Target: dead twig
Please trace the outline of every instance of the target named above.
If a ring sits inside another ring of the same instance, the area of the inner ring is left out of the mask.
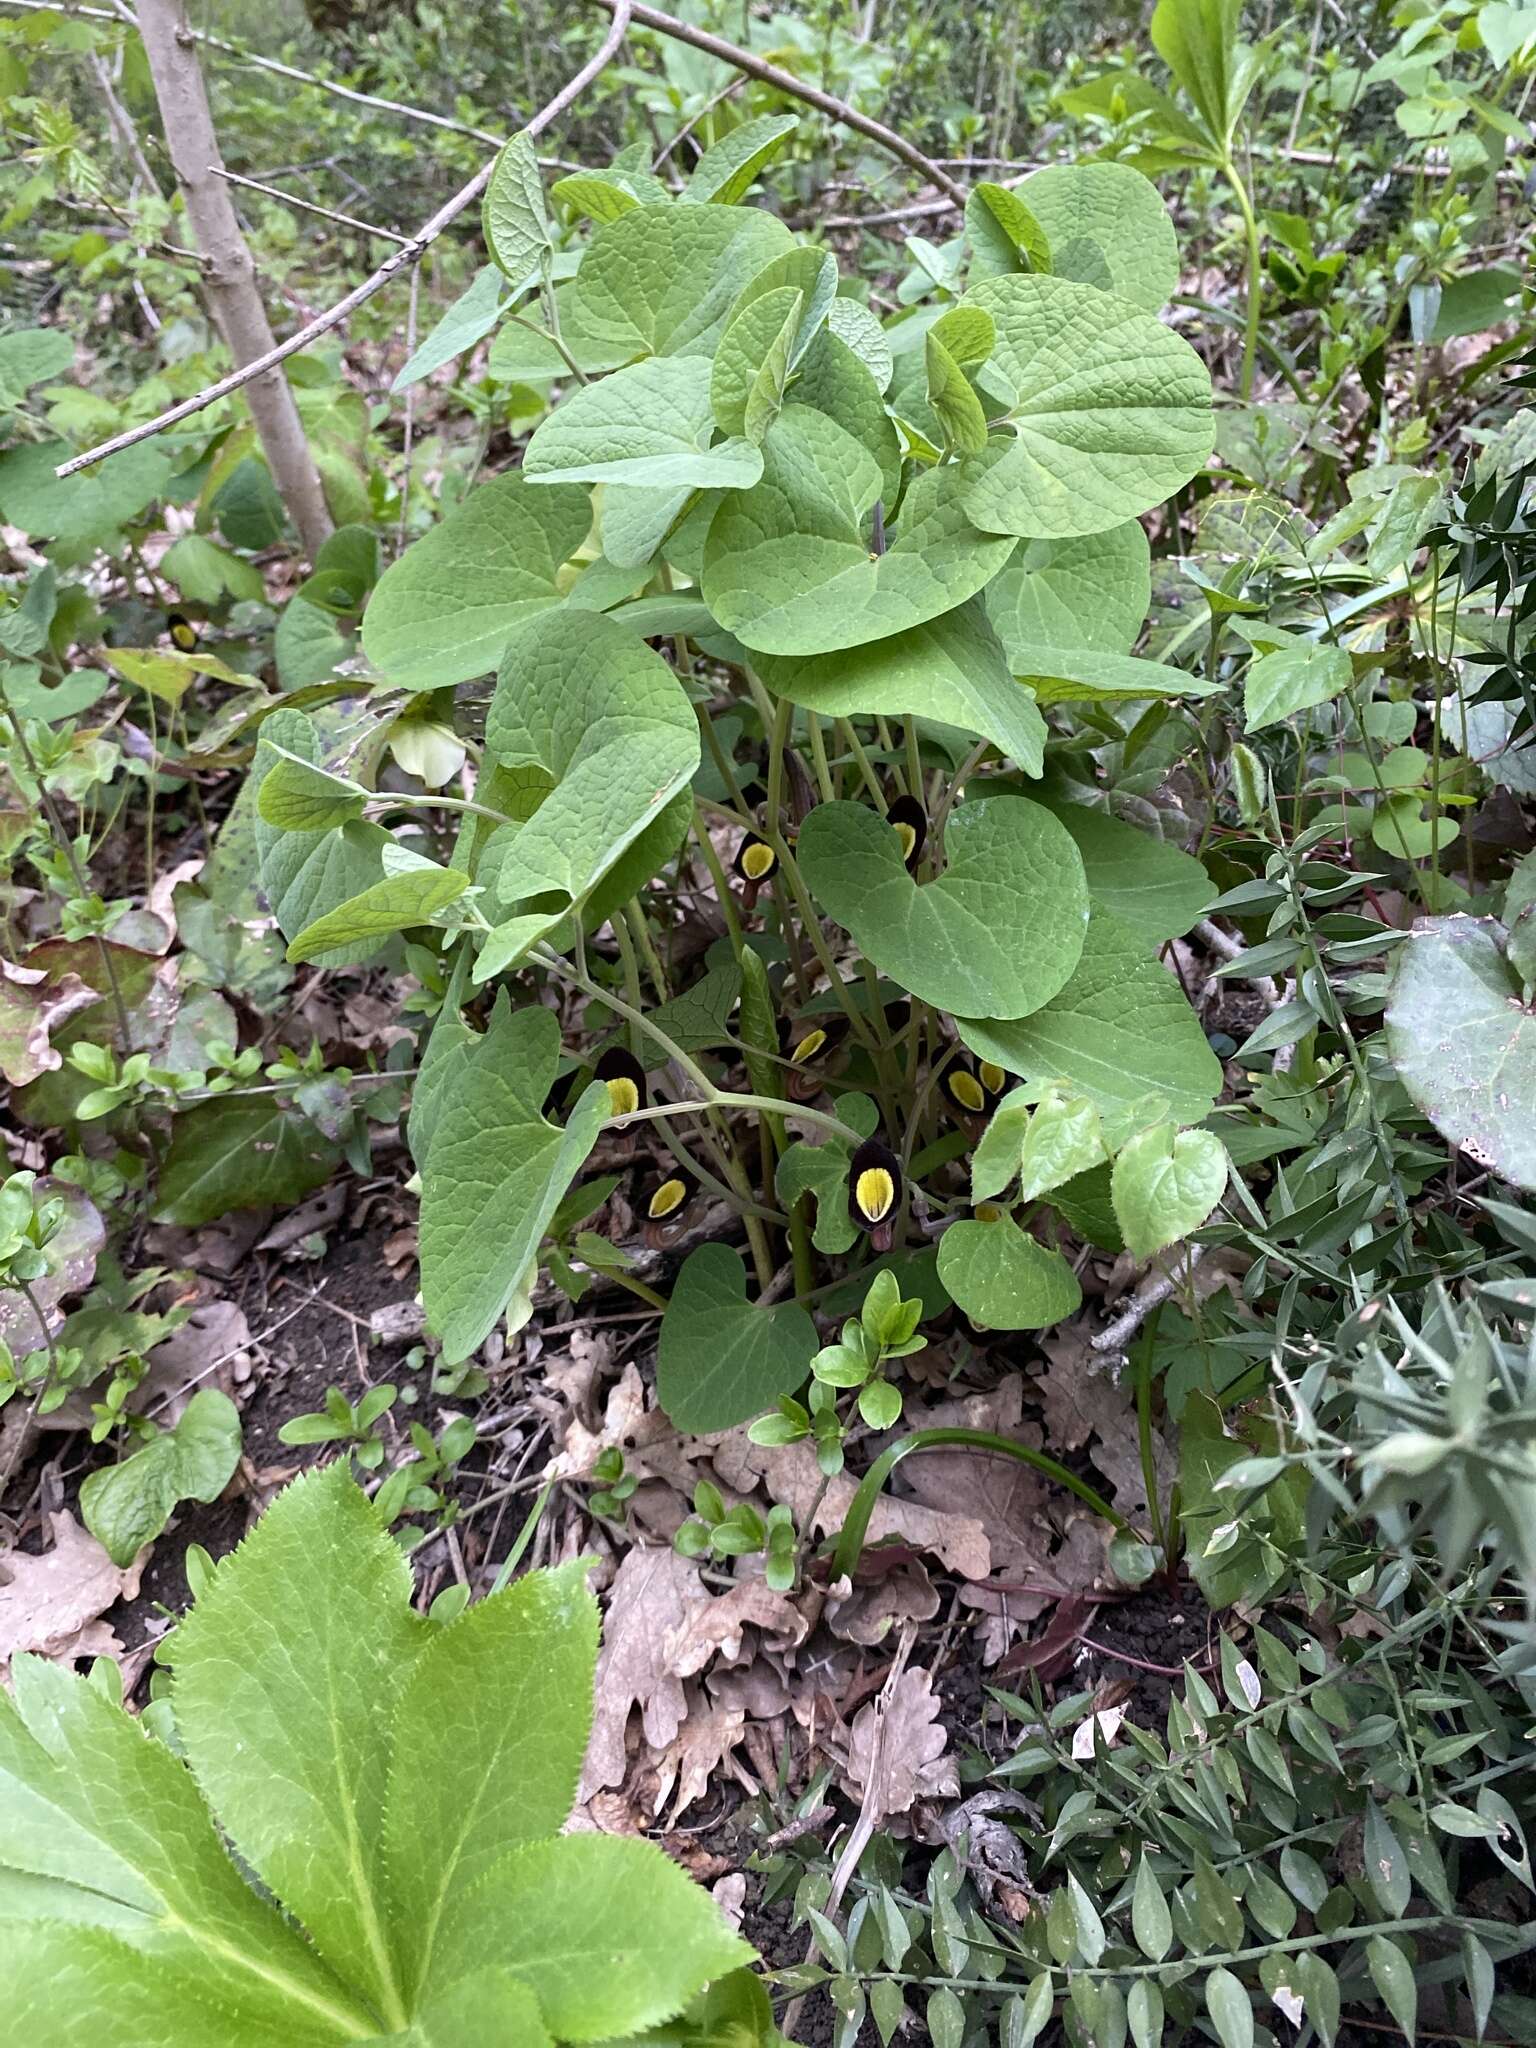
[[[59,466],[56,473],[61,479],[166,430],[238,390],[339,325],[408,266],[415,264],[446,227],[480,197],[495,165],[493,157],[415,235],[401,245],[368,279],[284,342],[153,419],[103,443]],[[630,15],[629,0],[603,0],[615,16],[599,49],[558,94],[527,123],[523,132],[533,139],[558,118],[613,57],[626,34]]]
[[[1150,1280],[1137,1292],[1124,1312],[1104,1330],[1089,1340],[1089,1349],[1100,1355],[1122,1352],[1155,1307],[1160,1306],[1177,1288],[1190,1278],[1204,1255],[1204,1246],[1187,1246],[1182,1260]]]

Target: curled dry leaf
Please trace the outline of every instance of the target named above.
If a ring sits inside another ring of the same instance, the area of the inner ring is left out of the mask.
[[[123,1647],[114,1633],[100,1618],[118,1599],[135,1597],[148,1547],[126,1568],[115,1567],[103,1546],[67,1511],[50,1515],[54,1547],[40,1554],[11,1551],[0,1564],[6,1582],[0,1586],[0,1671],[8,1675],[12,1656],[27,1651],[65,1662],[86,1655],[117,1654]]]
[[[682,1678],[697,1674],[717,1656],[729,1665],[742,1661],[748,1626],[761,1631],[768,1646],[781,1652],[796,1647],[806,1636],[808,1622],[787,1597],[771,1590],[762,1580],[748,1579],[737,1585],[730,1592],[690,1607],[683,1621],[669,1633],[662,1650],[666,1667]]]
[[[665,1653],[667,1638],[685,1622],[691,1609],[709,1599],[693,1565],[670,1549],[633,1549],[623,1558],[611,1588],[595,1685],[596,1708],[578,1799],[589,1799],[594,1792],[623,1783],[628,1766],[627,1733],[631,1710],[639,1708],[643,1738],[653,1751],[664,1752],[675,1739],[689,1711],[682,1681],[668,1665]]]
[[[901,1673],[886,1698],[869,1702],[856,1716],[851,1728],[845,1775],[850,1792],[860,1800],[861,1816],[877,1828],[889,1817],[907,1812],[918,1798],[955,1797],[959,1791],[955,1762],[945,1754],[948,1734],[938,1719],[940,1706],[928,1670],[911,1667]]]
[[[829,1592],[824,1615],[831,1632],[846,1641],[873,1647],[905,1623],[930,1620],[938,1610],[939,1596],[925,1567],[915,1557],[867,1584],[850,1585],[845,1579]]]
[[[656,1782],[653,1811],[658,1813],[675,1791],[668,1825],[675,1825],[679,1817],[708,1790],[713,1777],[743,1737],[746,1716],[741,1709],[718,1705],[707,1708],[695,1702],[673,1742],[657,1757],[654,1767]]]
[[[43,969],[31,969],[0,958],[0,1074],[14,1086],[21,1086],[62,1065],[62,1055],[51,1045],[51,1031],[77,1012],[98,1002],[101,996],[72,971],[53,981]]]
[[[1092,1461],[1108,1483],[1115,1506],[1133,1522],[1145,1517],[1147,1506],[1133,1395],[1129,1385],[1117,1385],[1103,1361],[1090,1351],[1085,1331],[1080,1326],[1046,1339],[1043,1346],[1050,1363],[1040,1383],[1047,1435],[1053,1444],[1072,1451],[1091,1445]],[[1160,1495],[1166,1498],[1177,1476],[1176,1457],[1160,1431],[1154,1428],[1151,1439]]]
[[[547,1477],[565,1479],[587,1475],[604,1450],[627,1447],[633,1440],[646,1414],[645,1386],[637,1367],[629,1362],[608,1394],[600,1426],[590,1430],[577,1412],[566,1429],[562,1449],[548,1468]]]

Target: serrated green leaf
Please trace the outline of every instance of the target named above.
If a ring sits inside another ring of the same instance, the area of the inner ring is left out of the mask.
[[[985,585],[1011,552],[1005,541],[979,533],[960,507],[961,478],[953,469],[927,472],[909,486],[898,529],[884,553],[871,554],[872,514],[885,486],[876,458],[827,416],[804,405],[788,404],[764,436],[764,478],[752,490],[725,497],[714,516],[705,546],[702,593],[717,621],[757,652],[793,655],[817,654],[860,644],[917,626],[962,603]]]
[[[965,463],[964,507],[982,530],[1031,538],[1052,538],[1103,531],[1156,505],[1203,467],[1213,436],[1209,374],[1191,348],[1154,317],[1115,295],[1057,278],[1031,275],[995,278],[975,286],[962,303],[980,305],[996,322],[997,338],[991,362],[1016,394],[1007,414],[1010,431]]]
[[[362,644],[368,659],[393,683],[411,689],[447,687],[494,670],[513,631],[535,614],[561,603],[558,572],[590,531],[591,508],[587,492],[576,485],[534,485],[514,471],[472,491],[458,509],[407,550],[382,576],[363,617]]]
[[[507,647],[486,721],[486,754],[503,773],[526,772],[550,791],[515,830],[499,828],[510,839],[499,862],[498,897],[509,909],[553,891],[575,904],[583,903],[605,874],[684,789],[699,765],[699,721],[673,669],[626,628],[601,614],[568,610],[533,621],[514,633]]]
[[[742,199],[767,163],[799,125],[796,115],[770,115],[748,120],[705,150],[691,173],[681,198],[688,202],[733,205]]]
[[[346,900],[301,929],[286,948],[289,962],[310,961],[428,922],[470,887],[470,875],[430,864],[388,876]]]
[[[1178,1131],[1171,1123],[1161,1123],[1132,1137],[1114,1159],[1112,1194],[1116,1215],[1129,1252],[1143,1260],[1198,1228],[1212,1212],[1225,1189],[1230,1166],[1219,1139],[1201,1129]]]
[[[586,1089],[563,1128],[546,1120],[541,1109],[555,1078],[561,1040],[554,1014],[540,1007],[511,1012],[503,992],[484,1038],[450,1051],[444,1065],[426,1154],[415,1159],[423,1180],[420,1238],[423,1301],[428,1324],[441,1338],[450,1363],[468,1356],[491,1330],[528,1274],[553,1212],[591,1151],[610,1107],[606,1089],[598,1082]]]
[[[843,802],[817,806],[802,825],[797,851],[806,881],[823,908],[849,931],[868,960],[910,992],[951,1013],[1017,1018],[1041,1007],[1067,983],[1081,952],[1089,909],[1083,866],[1070,837],[1049,811],[1024,799],[1003,795],[964,803],[951,814],[945,837],[946,872],[921,886],[907,873],[898,836],[867,806]]]
[[[662,1408],[678,1427],[697,1434],[725,1429],[759,1414],[781,1396],[792,1393],[804,1382],[819,1341],[809,1313],[792,1302],[766,1308],[747,1301],[745,1269],[738,1253],[725,1245],[707,1244],[691,1252],[676,1280],[662,1325],[657,1354],[657,1388]]]
[[[404,1685],[429,1628],[410,1608],[410,1570],[342,1464],[290,1485],[263,1517],[257,1536],[224,1561],[175,1634],[173,1672],[178,1728],[193,1771],[236,1846],[282,1905],[305,1925],[319,1955],[388,2016],[406,2017],[399,1967],[388,1946],[389,1882],[382,1844],[391,1725]]]
[[[787,228],[766,211],[723,205],[679,205],[670,203],[639,206],[597,229],[584,256],[573,288],[570,325],[575,338],[629,355],[711,353],[737,294],[767,263],[793,245]]]
[[[547,484],[583,482],[636,486],[662,491],[749,487],[761,474],[761,458],[751,444],[736,437],[710,447],[715,422],[711,410],[711,367],[703,356],[652,357],[574,390],[537,428],[524,453],[523,473],[529,480]]]
[[[989,618],[1016,672],[1021,671],[1031,651],[1047,646],[1124,655],[1133,647],[1151,602],[1150,547],[1140,522],[1129,520],[1093,535],[1021,542],[1006,567],[988,585],[984,600]]]
[[[1144,311],[1156,313],[1177,289],[1180,265],[1176,236],[1170,214],[1155,186],[1138,170],[1120,161],[1045,165],[1016,188],[1016,198],[1026,206],[1049,243],[1051,274],[1114,293]]]
[[[526,131],[515,133],[500,150],[482,199],[482,228],[486,245],[496,264],[514,286],[524,285],[553,246],[536,148]]]
[[[1024,1077],[1044,1082],[1060,1078],[1098,1104],[1110,1143],[1118,1142],[1119,1124],[1151,1095],[1165,1099],[1170,1121],[1197,1123],[1208,1114],[1222,1086],[1222,1069],[1176,980],[1149,952],[1137,932],[1110,913],[1096,911],[1090,921],[1081,959],[1064,989],[1040,1010],[1015,1022],[959,1017],[961,1037],[972,1051]]]
[[[571,1811],[588,1735],[598,1634],[597,1606],[586,1584],[587,1560],[523,1578],[434,1632],[411,1670],[396,1713],[385,1813],[384,1853],[391,1876],[391,1935],[410,2009],[430,1970],[439,1929],[510,1846],[558,1834]]]
[[[976,599],[923,625],[837,654],[804,657],[762,656],[755,665],[769,689],[829,718],[862,715],[928,717],[989,740],[1027,774],[1038,775],[1043,767],[1046,727],[1029,689],[1016,681]]]
[[[374,2037],[363,2048],[500,2048],[515,2041],[517,2048],[556,2048],[541,2018],[537,2000],[527,1987],[494,1964],[476,1970],[431,1998],[406,2032]]]
[[[1399,1077],[1410,1097],[1447,1139],[1518,1187],[1536,1190],[1536,1015],[1524,1005],[1520,984],[1503,951],[1503,928],[1492,920],[1458,916],[1431,920],[1416,929],[1398,950],[1386,1016],[1386,1042]]]
[[[74,341],[62,328],[35,327],[15,330],[0,337],[0,405],[11,407],[18,405],[32,385],[69,373],[74,363]]]
[[[1047,1328],[1073,1314],[1081,1306],[1082,1292],[1070,1266],[1058,1251],[1047,1249],[1018,1227],[1011,1216],[1003,1215],[992,1221],[963,1219],[950,1225],[938,1242],[938,1276],[958,1306],[979,1323],[994,1329],[1014,1330]]]
[[[186,1499],[212,1503],[224,1490],[239,1463],[242,1445],[239,1415],[229,1397],[217,1388],[203,1387],[193,1394],[174,1426],[160,1431],[120,1463],[90,1473],[80,1488],[81,1517],[116,1565],[128,1567],[142,1546],[161,1533],[178,1503]]]

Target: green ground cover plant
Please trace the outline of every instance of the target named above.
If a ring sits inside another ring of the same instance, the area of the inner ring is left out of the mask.
[[[0,4],[0,1076],[0,1752],[0,1941],[21,2027],[43,2040],[633,2042],[652,2048],[1022,2048],[1533,2039],[1536,972],[1533,332],[1524,217],[1536,12],[1491,3],[1003,10],[597,6],[586,12],[296,4],[272,17]],[[226,293],[242,279],[283,360],[260,380]],[[189,156],[185,74],[190,50],[210,95]]]

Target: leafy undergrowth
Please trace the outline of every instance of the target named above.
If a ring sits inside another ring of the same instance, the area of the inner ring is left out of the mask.
[[[7,276],[56,282],[0,331],[0,1068],[7,1090],[1,1217],[0,1945],[22,2030],[49,2042],[647,2043],[649,2048],[1328,2043],[1535,2039],[1536,1387],[1536,550],[1530,289],[1518,265],[1536,17],[1512,6],[1329,10],[1265,34],[1229,0],[1159,0],[1147,38],[1036,9],[1003,35],[943,7],[917,29],[804,14],[713,26],[901,128],[901,150],[641,20],[577,114],[586,169],[514,131],[439,266],[287,361],[288,440],[235,396],[159,421],[227,368],[165,168],[184,110],[127,24],[33,11],[0,24]],[[221,129],[268,312],[342,296],[378,253],[385,162],[428,213],[485,155],[484,103],[534,92],[431,20],[374,22],[364,8],[288,82],[200,32]],[[426,52],[456,120],[402,107]],[[290,147],[318,217],[263,174]],[[72,476],[57,468],[135,426],[154,431]],[[997,83],[957,113],[954,78]]]

